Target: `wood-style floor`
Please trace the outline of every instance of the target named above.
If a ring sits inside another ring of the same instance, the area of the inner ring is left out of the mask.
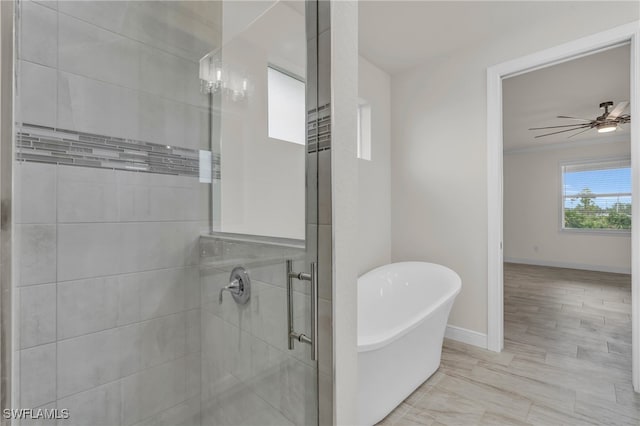
[[[499,354],[445,339],[440,369],[393,412],[379,424],[385,425],[640,425],[640,396],[633,392],[631,380],[631,295],[629,275],[511,264],[505,264],[505,350]]]

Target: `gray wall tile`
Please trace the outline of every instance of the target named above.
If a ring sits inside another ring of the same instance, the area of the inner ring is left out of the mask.
[[[208,95],[202,93],[200,89],[199,72],[199,65],[196,61],[186,60],[178,56],[144,45],[140,45],[145,47],[141,49],[140,63],[141,75],[146,77],[140,80],[140,89],[146,92],[169,98],[175,101],[196,106],[206,106],[208,102]]]
[[[46,284],[44,285],[37,285],[20,288],[19,292],[20,296],[19,320],[20,334],[20,348],[26,348],[56,341],[56,284]]]
[[[57,0],[33,0],[33,2],[38,4],[49,8],[55,10],[57,10]]]
[[[214,24],[219,23],[220,5],[209,5],[203,11],[202,6],[198,8],[198,13],[189,12],[190,5],[183,6],[169,3],[151,3],[143,2],[129,3],[113,6],[108,1],[97,2],[59,1],[59,9],[65,13],[147,44],[194,61],[220,45],[220,29]]]
[[[186,353],[190,354],[193,353],[200,353],[201,349],[201,313],[200,309],[194,309],[186,312]]]
[[[113,222],[118,220],[118,199],[115,172],[111,170],[68,166],[59,166],[58,173],[58,199],[57,203],[59,223],[88,222]]]
[[[278,364],[261,377],[263,381],[258,389],[259,395],[274,406],[288,419],[294,424],[310,424],[315,422],[315,413],[311,410],[306,410],[302,407],[314,407],[315,392],[309,392],[309,389],[315,389],[315,372],[314,368],[289,357],[284,357]]]
[[[157,143],[173,144],[191,149],[209,149],[207,109],[189,105],[154,95],[141,92],[139,100],[140,106],[139,124],[140,128],[140,139],[151,141]]]
[[[252,307],[251,328],[252,334],[261,338],[275,347],[283,349],[287,347],[287,331],[285,326],[287,322],[286,290],[282,287],[278,287],[256,281],[252,281],[253,299]]]
[[[59,283],[57,296],[58,312],[57,319],[58,339],[64,339],[111,328],[117,325],[120,284],[117,277],[107,277],[86,280],[63,282]]]
[[[21,162],[16,162],[14,165],[15,185],[14,192],[16,199],[16,223],[33,224],[31,223],[50,224],[56,223],[56,177],[57,169],[55,165]]]
[[[57,118],[57,72],[55,68],[40,65],[22,60],[18,62],[19,66],[19,76],[20,90],[17,94],[17,100],[16,117],[18,121],[26,123],[35,123],[45,126],[55,126]]]
[[[120,221],[191,221],[199,219],[199,211],[198,207],[201,194],[200,188],[196,187],[190,188],[161,186],[121,184],[118,189],[118,202],[120,206]]]
[[[198,258],[198,227],[196,223],[174,222],[148,222],[144,223],[121,223],[122,233],[121,253],[122,259],[122,272],[132,272],[166,268],[170,268],[197,264]]]
[[[59,238],[58,245],[58,280],[63,281],[116,274],[120,271],[120,255],[124,248],[122,246],[121,229],[119,224],[101,224],[64,224],[58,225]],[[137,242],[139,248],[143,245],[142,241]]]
[[[141,370],[141,341],[140,324],[136,323],[118,328],[119,340],[120,375],[122,378]]]
[[[192,266],[185,269],[185,275],[183,285],[185,289],[185,310],[195,309],[201,307],[200,290],[200,272],[198,267]]]
[[[73,0],[58,0],[58,10],[62,13],[79,18],[98,26],[119,33],[124,19],[126,19],[130,5],[125,2],[118,2],[111,4],[113,2],[107,1],[80,2]]]
[[[186,269],[178,268],[180,269],[161,270],[142,273],[129,276],[126,278],[137,280],[140,293],[140,318],[144,320],[183,311],[185,307],[185,303]]]
[[[139,139],[139,95],[136,91],[64,72],[58,72],[58,123],[56,127],[125,138]]]
[[[135,425],[138,426],[197,426],[201,425],[200,412],[201,401],[198,395],[159,413]]]
[[[56,399],[56,345],[54,343],[21,350],[20,353],[20,408],[34,408],[53,401]]]
[[[49,8],[29,1],[22,2],[20,27],[21,40],[19,52],[20,59],[27,60],[52,67],[56,67],[57,63],[57,13]]]
[[[271,425],[288,426],[294,424],[283,416],[278,410],[254,393],[248,385],[243,383],[239,383],[230,387],[210,401],[207,401],[207,406],[203,409],[202,416],[202,420],[203,424],[219,424]]]
[[[118,305],[118,318],[117,322],[119,326],[129,324],[140,321],[140,291],[138,283],[138,280],[123,275],[118,277],[119,279],[119,287],[118,296],[119,300]]]
[[[122,382],[122,411],[123,425],[130,425],[160,412],[181,402],[186,389],[185,360],[184,357],[177,360],[165,363],[124,378]]]
[[[214,314],[210,310],[204,309],[201,311],[202,317],[202,362],[203,400],[207,401],[215,396],[219,392],[224,391],[224,385],[231,377],[228,366],[228,359],[230,350],[225,348],[226,345],[222,345],[218,342],[226,342],[224,331],[225,323],[221,318]]]
[[[184,356],[187,350],[186,341],[187,337],[186,314],[183,312],[119,328],[121,376],[125,376]]]
[[[59,69],[94,79],[142,91],[183,103],[188,103],[198,106],[206,106],[208,97],[201,93],[198,75],[198,63],[167,52],[156,47],[145,44],[70,16],[61,14],[59,24]]]
[[[64,14],[59,14],[59,61],[58,65],[60,70],[87,77],[97,80],[134,89],[138,88],[142,76],[140,72],[140,56],[142,46],[138,43],[111,31],[108,31]]]
[[[26,285],[56,282],[56,225],[20,225],[17,227],[19,242],[18,240],[20,269],[20,285]]]
[[[60,398],[82,391],[90,389],[102,384],[118,379],[120,375],[119,349],[119,335],[116,329],[100,332],[58,342],[57,376],[58,380],[57,393]]]
[[[201,381],[201,356],[200,352],[195,352],[187,355],[185,358],[186,378],[185,376],[186,391],[185,396],[189,398],[200,395]]]
[[[143,322],[139,324],[140,342],[141,368],[147,368],[153,366],[184,356],[186,352],[186,317],[185,313],[180,313]]]
[[[57,405],[60,408],[67,408],[70,413],[70,418],[61,422],[66,426],[115,426],[120,425],[121,401],[120,383],[117,381],[99,387],[64,398],[58,400]]]

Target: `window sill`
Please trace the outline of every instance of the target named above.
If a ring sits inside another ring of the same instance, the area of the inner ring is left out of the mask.
[[[560,233],[574,234],[579,235],[596,235],[600,236],[623,237],[631,237],[631,230],[606,230],[602,229],[580,228],[560,228]]]

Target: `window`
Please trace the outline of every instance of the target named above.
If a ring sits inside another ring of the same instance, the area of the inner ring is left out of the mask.
[[[631,229],[631,170],[629,158],[591,162],[562,164],[562,228],[572,230],[576,229],[606,231],[627,231]]]
[[[361,100],[358,105],[357,118],[357,158],[367,160],[371,160],[371,106],[366,102]]]
[[[271,67],[268,67],[268,137],[278,139],[303,145],[306,143],[305,132],[306,115],[305,98],[305,84],[302,80],[291,75]]]

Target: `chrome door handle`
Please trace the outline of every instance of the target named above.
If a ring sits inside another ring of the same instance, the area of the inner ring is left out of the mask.
[[[286,260],[286,266],[287,288],[288,324],[288,346],[289,350],[294,350],[294,341],[311,344],[311,359],[315,361],[318,357],[317,337],[318,335],[318,297],[317,270],[315,262],[310,263],[310,273],[299,273],[293,272],[292,265],[292,260]],[[310,282],[311,290],[311,337],[307,336],[303,333],[299,333],[295,331],[293,314],[294,310],[293,301],[293,279]]]

